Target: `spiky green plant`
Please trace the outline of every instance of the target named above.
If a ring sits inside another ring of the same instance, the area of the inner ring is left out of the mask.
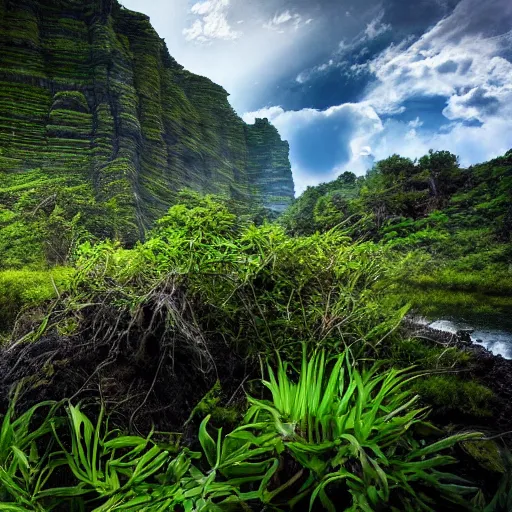
[[[318,350],[309,360],[304,348],[301,370],[295,380],[292,366],[278,358],[277,373],[269,366],[269,380],[263,382],[271,392],[272,400],[249,399],[251,406],[242,425],[225,436],[221,427],[213,435],[208,416],[201,423],[198,434],[202,452],[194,452],[185,447],[175,456],[148,436],[131,436],[110,427],[102,408],[95,423],[79,407],[67,403],[65,416],[60,413],[62,405],[45,401],[16,418],[13,402],[3,419],[0,434],[0,510],[45,512],[64,507],[70,510],[91,510],[95,512],[158,512],[177,510],[192,512],[211,512],[223,510],[251,510],[250,503],[288,509],[309,498],[310,509],[317,499],[330,511],[341,505],[347,510],[369,512],[380,509],[412,511],[435,511],[448,502],[472,510],[464,496],[478,491],[461,478],[441,470],[443,466],[456,462],[452,456],[443,454],[459,441],[480,438],[479,433],[464,433],[428,443],[422,439],[418,427],[425,431],[425,409],[416,407],[416,399],[408,385],[415,377],[407,370],[383,370],[381,363],[359,370],[349,351],[332,356]],[[297,463],[294,475],[284,469],[284,459],[292,456]],[[330,492],[335,485],[336,505]]]
[[[52,472],[48,459],[52,449],[52,436],[53,426],[60,423],[60,418],[55,415],[56,404],[52,402],[42,402],[34,406],[20,416],[16,417],[15,412],[15,399],[13,399],[2,421],[0,431],[0,510],[7,510],[15,512],[30,511],[42,512],[46,510],[39,502],[38,496]],[[41,451],[40,440],[45,438],[47,442],[45,450]],[[39,417],[44,409],[48,409],[46,415]]]
[[[110,429],[102,407],[94,424],[79,406],[67,405],[66,416],[58,416],[59,404],[48,402],[39,404],[15,419],[14,400],[3,419],[0,437],[0,510],[19,512],[46,512],[63,506],[70,510],[92,510],[96,512],[138,511],[155,512],[182,509],[191,512],[212,512],[230,505],[245,507],[245,500],[258,500],[276,469],[277,462],[272,445],[261,446],[242,433],[224,436],[219,428],[215,441],[206,430],[209,416],[200,424],[199,439],[205,455],[183,448],[176,457],[147,437],[125,435],[117,429]],[[38,414],[44,407],[51,407],[46,416]],[[39,448],[44,442],[47,446],[42,454]],[[63,474],[68,485],[61,484]]]
[[[308,359],[304,348],[301,370],[296,381],[291,377],[292,367],[278,358],[277,373],[268,365],[269,380],[262,383],[271,391],[272,400],[261,400],[249,396],[251,406],[245,418],[246,428],[255,429],[264,434],[273,433],[281,439],[286,449],[308,472],[308,477],[295,497],[292,504],[309,495],[311,507],[318,497],[327,510],[336,510],[326,491],[333,483],[342,484],[351,502],[349,510],[371,510],[386,503],[400,504],[401,510],[435,510],[435,502],[446,501],[464,505],[464,496],[478,491],[456,475],[440,471],[440,467],[457,462],[452,456],[440,454],[462,440],[480,438],[481,434],[473,432],[454,435],[428,445],[414,435],[414,426],[425,425],[426,410],[416,406],[418,397],[414,396],[408,385],[415,377],[408,369],[382,371],[382,363],[378,363],[369,368],[358,369],[348,350],[331,357],[323,351],[317,351]]]

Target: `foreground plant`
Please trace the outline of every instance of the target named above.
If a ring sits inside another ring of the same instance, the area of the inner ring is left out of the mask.
[[[48,402],[39,404],[15,419],[13,400],[3,420],[0,432],[0,510],[16,512],[44,512],[64,507],[69,510],[148,512],[179,510],[193,512],[224,510],[229,506],[244,507],[246,500],[258,500],[277,466],[272,445],[258,446],[243,436],[229,435],[223,437],[221,428],[214,440],[206,430],[209,416],[200,425],[199,438],[204,454],[184,448],[175,456],[148,437],[125,435],[117,429],[110,429],[102,407],[95,423],[77,406],[67,405],[65,416],[61,415],[63,404]],[[46,408],[46,414],[40,414]]]
[[[429,428],[429,424],[424,422],[427,410],[415,406],[419,396],[414,396],[408,385],[415,377],[407,370],[379,371],[383,364],[376,364],[368,369],[358,370],[348,350],[336,356],[329,356],[323,351],[316,352],[308,361],[304,348],[301,370],[296,383],[290,376],[294,368],[279,358],[276,374],[268,365],[269,380],[263,383],[272,393],[272,400],[261,400],[249,397],[251,406],[245,418],[247,424],[244,428],[258,431],[261,436],[272,434],[281,439],[286,450],[307,472],[307,476],[295,497],[290,501],[292,505],[310,495],[310,507],[318,497],[327,510],[338,510],[328,494],[328,488],[336,486],[337,503],[346,503],[346,510],[371,510],[384,504],[390,504],[400,510],[436,510],[436,504],[444,502],[466,505],[465,496],[477,493],[477,489],[455,475],[437,469],[456,462],[452,456],[440,454],[461,441],[481,438],[481,434],[473,432],[455,435],[428,445],[416,436],[415,427]]]
[[[0,510],[7,510],[15,512],[32,511],[43,511],[48,510],[41,505],[38,497],[52,471],[49,459],[53,446],[52,432],[55,425],[59,424],[60,419],[55,413],[56,404],[52,402],[43,402],[31,408],[23,414],[16,418],[14,409],[15,401],[13,399],[2,421],[0,431]],[[33,421],[36,416],[43,416],[37,421]],[[42,441],[46,442],[46,447],[42,448]],[[47,414],[42,414],[45,409]]]
[[[127,435],[111,427],[102,407],[95,423],[77,405],[42,403],[16,418],[13,401],[3,420],[0,435],[0,510],[44,512],[64,507],[68,510],[150,512],[166,511],[207,512],[226,510],[260,510],[262,505],[277,509],[302,508],[308,501],[310,510],[318,499],[326,510],[368,511],[381,510],[412,511],[435,511],[448,504],[460,506],[460,510],[476,510],[465,499],[479,491],[457,475],[440,470],[445,466],[457,462],[452,456],[443,454],[458,442],[482,438],[480,433],[464,433],[426,444],[420,432],[429,430],[425,408],[418,408],[409,384],[416,377],[407,370],[382,371],[382,363],[360,371],[348,350],[333,356],[319,350],[308,360],[305,347],[300,372],[279,358],[276,372],[268,366],[269,381],[262,381],[272,395],[271,401],[249,397],[250,407],[241,426],[225,435],[222,428],[213,433],[207,416],[200,425],[198,435],[201,452],[184,447],[177,454],[155,441],[151,434],[146,437]]]

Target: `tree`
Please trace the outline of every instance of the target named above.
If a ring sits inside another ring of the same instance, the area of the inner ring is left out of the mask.
[[[441,200],[445,199],[457,190],[459,180],[462,176],[459,166],[458,157],[448,151],[434,151],[431,149],[428,154],[419,159],[419,169],[428,173],[430,189],[433,196]]]

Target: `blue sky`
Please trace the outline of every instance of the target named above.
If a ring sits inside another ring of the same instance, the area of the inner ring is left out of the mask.
[[[300,193],[306,186],[333,179],[346,169],[362,175],[374,161],[396,153],[413,158],[420,157],[430,149],[446,149],[458,154],[462,165],[474,164],[502,154],[512,147],[512,0],[150,0],[121,0],[125,7],[148,14],[158,33],[165,39],[171,55],[189,70],[208,77],[225,87],[235,110],[249,123],[256,117],[268,117],[288,141],[296,189]]]

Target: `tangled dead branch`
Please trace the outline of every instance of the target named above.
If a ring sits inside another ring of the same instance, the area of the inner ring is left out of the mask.
[[[47,320],[45,334],[32,341],[26,335],[2,348],[0,356],[0,401],[7,403],[10,390],[20,382],[24,383],[17,405],[24,409],[39,401],[49,398],[56,399],[72,397],[75,401],[98,396],[99,388],[104,402],[112,407],[116,414],[128,421],[131,429],[140,432],[146,432],[152,427],[162,430],[181,427],[194,406],[221,375],[229,383],[227,389],[236,389],[244,379],[244,362],[232,352],[228,354],[217,349],[219,344],[225,344],[221,336],[205,335],[193,314],[194,309],[201,306],[193,303],[187,296],[185,285],[176,276],[167,276],[158,283],[135,305],[126,302],[124,291],[112,287],[94,302],[66,304],[70,297],[60,297]],[[77,318],[77,310],[80,320],[75,332],[66,336],[59,334],[59,324],[66,318]],[[233,379],[234,372],[241,374]]]

